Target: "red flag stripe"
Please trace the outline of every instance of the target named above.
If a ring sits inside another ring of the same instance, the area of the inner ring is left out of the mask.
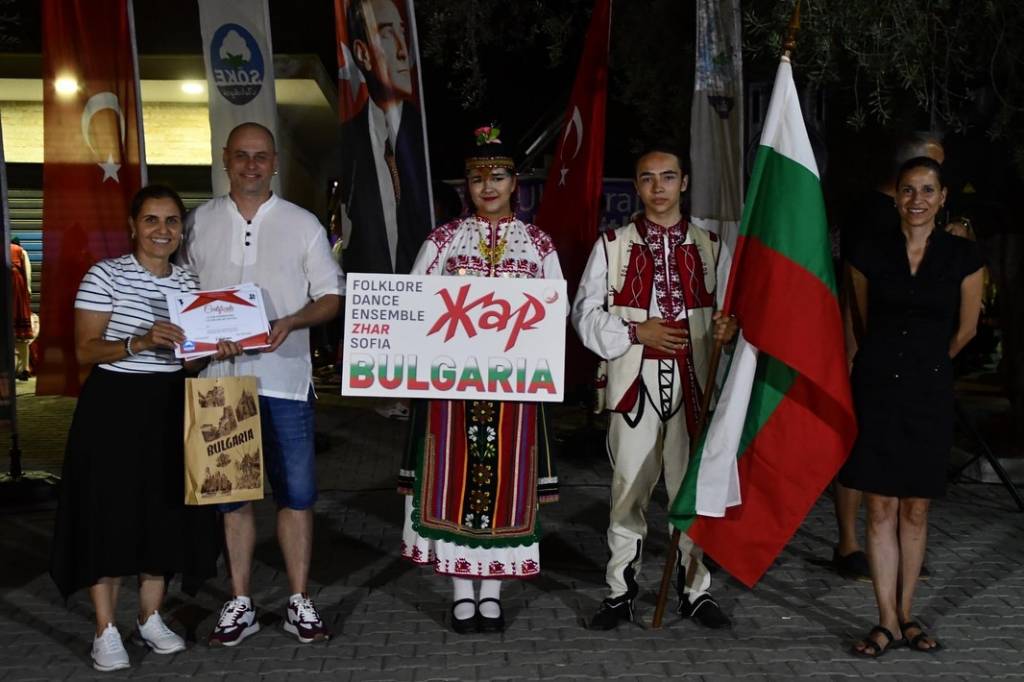
[[[847,437],[832,427],[850,421],[845,407],[831,399],[805,377],[798,375],[784,398],[738,462],[743,504],[729,509],[724,518],[697,517],[687,533],[712,558],[727,557],[729,573],[749,587],[753,587],[784,547],[843,462],[849,449]],[[820,453],[817,457],[809,455],[809,451]],[[807,405],[815,405],[813,413]]]
[[[849,413],[834,426],[847,435],[851,444],[856,430],[852,417],[853,411],[846,364],[837,358],[837,349],[844,348],[843,325],[836,297],[818,277],[755,238],[741,236],[737,243],[737,256],[742,253],[742,266],[733,268],[731,289],[750,292],[785,291],[788,296],[736,296],[730,312],[736,314],[745,337],[756,347],[782,362],[827,390],[833,399],[847,406]]]

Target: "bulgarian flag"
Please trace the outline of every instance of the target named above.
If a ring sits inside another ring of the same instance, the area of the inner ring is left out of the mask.
[[[774,561],[847,457],[856,434],[841,319],[818,172],[802,117],[789,59],[784,57],[779,67],[747,195],[723,308],[737,317],[742,329],[716,409],[670,511],[671,521],[733,576],[751,588]]]

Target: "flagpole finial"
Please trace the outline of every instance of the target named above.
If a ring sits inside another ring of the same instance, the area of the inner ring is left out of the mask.
[[[787,59],[796,48],[796,37],[800,27],[800,10],[801,0],[796,0],[792,14],[788,25],[785,39],[783,43],[784,55]]]

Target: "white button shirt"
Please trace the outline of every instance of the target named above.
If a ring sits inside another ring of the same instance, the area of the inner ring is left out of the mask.
[[[261,288],[268,317],[271,321],[297,312],[310,302],[330,294],[345,295],[344,276],[331,254],[326,232],[314,215],[292,203],[272,195],[261,207],[250,222],[244,219],[229,196],[217,197],[197,208],[186,219],[186,236],[178,261],[197,272],[202,290],[218,289],[252,281]],[[306,401],[311,383],[311,365],[308,328],[291,331],[282,345],[273,353],[248,353],[226,361],[213,361],[201,375],[207,377],[252,375],[259,378],[259,395]]]

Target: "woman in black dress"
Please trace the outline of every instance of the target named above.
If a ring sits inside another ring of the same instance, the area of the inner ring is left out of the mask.
[[[954,421],[952,359],[975,334],[981,306],[983,263],[974,243],[936,228],[936,216],[947,198],[940,165],[930,158],[910,159],[900,170],[895,201],[901,220],[900,230],[860,244],[850,260],[853,314],[859,316],[862,328],[851,376],[859,434],[849,459],[839,475],[842,485],[865,492],[867,507],[867,551],[879,613],[879,625],[852,647],[855,654],[877,658],[896,642],[905,643],[917,651],[936,652],[941,646],[912,618],[912,600],[925,550],[929,500],[943,496]]]

